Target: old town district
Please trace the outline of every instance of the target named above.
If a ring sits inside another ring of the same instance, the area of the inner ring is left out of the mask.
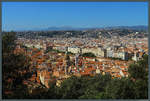
[[[49,83],[53,82],[54,79],[56,82],[56,86],[60,86],[63,81],[64,80],[74,75],[75,76],[79,76],[79,77],[84,75],[93,76],[97,74],[106,75],[106,74],[110,74],[113,78],[117,78],[128,77],[129,75],[127,71],[128,71],[129,65],[133,62],[137,61],[141,58],[143,54],[148,54],[148,39],[146,38],[129,39],[125,38],[126,39],[119,39],[122,41],[118,41],[118,39],[107,39],[103,40],[93,39],[88,39],[72,38],[66,39],[52,38],[38,39],[34,39],[18,38],[16,41],[17,45],[14,51],[15,55],[16,54],[22,53],[31,58],[29,62],[31,71],[33,71],[30,79],[24,81],[24,84],[28,85],[28,86],[33,88],[37,86],[43,85],[46,88],[50,88]],[[84,53],[92,53],[96,56],[94,57],[83,56]]]

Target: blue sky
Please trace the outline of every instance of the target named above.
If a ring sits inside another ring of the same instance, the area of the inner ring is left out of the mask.
[[[49,27],[55,26],[56,27],[68,26],[75,27],[83,27],[81,28],[89,27],[97,27],[118,26],[123,26],[144,25],[148,25],[148,3],[146,2],[3,2],[2,5],[2,29],[6,31],[11,30],[24,30],[41,29],[45,29]]]

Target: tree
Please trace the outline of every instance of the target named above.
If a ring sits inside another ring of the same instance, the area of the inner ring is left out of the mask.
[[[22,81],[26,78],[32,76],[28,73],[26,73],[24,74],[20,72],[25,70],[28,71],[29,71],[29,63],[27,63],[28,58],[22,54],[19,54],[17,55],[13,53],[14,49],[16,44],[15,43],[16,37],[14,32],[9,32],[7,33],[3,33],[2,42],[3,47],[1,48],[3,48],[2,51],[3,49],[2,56],[2,82],[3,80],[2,85],[2,92],[3,96],[1,97],[6,98],[23,98],[26,96],[25,95],[27,88],[26,86],[22,84]],[[10,94],[6,94],[6,92],[11,92]],[[21,94],[23,94],[24,96],[18,95]],[[19,94],[16,94],[18,93],[19,91]],[[29,75],[31,76],[28,76]]]
[[[82,56],[85,57],[96,57],[93,53],[89,52],[90,53],[83,53]]]
[[[143,57],[144,58],[138,61],[134,64],[130,65],[128,71],[130,75],[130,78],[133,79],[134,79],[135,86],[134,87],[135,92],[136,96],[136,98],[141,99],[147,99],[148,97],[148,55],[144,55]]]
[[[81,91],[80,93],[81,86],[80,79],[77,77],[73,76],[64,81],[63,82],[61,85],[60,90],[60,92],[62,96],[61,98],[64,99],[71,99],[69,98],[73,99],[77,99],[78,97],[79,95],[80,97]]]
[[[89,99],[96,98],[94,99],[100,98],[102,97],[106,86],[111,79],[111,76],[109,75],[97,75],[93,77],[89,76],[85,76],[77,77],[73,76],[63,81],[63,84],[62,82],[60,89],[59,87],[59,92],[61,96],[62,99]]]
[[[67,66],[68,68],[71,64],[71,63],[69,55],[67,54],[66,56]]]
[[[148,80],[148,55],[144,55],[143,57],[144,58],[140,60],[135,63],[130,65],[128,71],[130,75],[130,78],[133,78],[137,80],[138,79],[144,80]]]
[[[3,33],[2,34],[2,53],[7,53],[7,54],[13,51],[15,47],[16,33],[14,32],[5,32]]]
[[[115,79],[111,80],[111,81],[107,86],[105,89],[106,89],[106,90],[105,94],[106,98],[115,99],[134,99],[135,98],[134,85],[134,83],[129,79],[124,78],[120,79]]]
[[[109,75],[104,75],[98,74],[100,75],[97,75],[93,77],[88,77],[90,76],[85,77],[81,77],[82,81],[82,84],[84,84],[84,86],[81,86],[85,88],[81,90],[84,90],[84,94],[78,98],[83,99],[101,99],[106,98],[104,94],[105,92],[105,88],[107,85],[111,80],[111,76]]]

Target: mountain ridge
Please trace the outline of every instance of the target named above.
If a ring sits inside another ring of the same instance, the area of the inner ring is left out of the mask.
[[[79,28],[75,27],[68,27],[70,26],[66,27],[49,27],[46,29],[44,30],[49,31],[47,30],[51,31],[55,31],[68,30],[86,30],[99,29],[126,29],[139,30],[147,30],[148,28],[148,26],[144,25],[137,25],[135,26],[118,26],[104,27],[97,27],[85,28],[77,27]]]

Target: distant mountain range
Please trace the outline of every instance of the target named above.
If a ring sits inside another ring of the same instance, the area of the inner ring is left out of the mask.
[[[75,30],[75,31],[90,30],[99,30],[103,29],[107,30],[118,29],[128,29],[132,30],[147,31],[148,30],[148,26],[144,25],[138,25],[136,26],[119,26],[105,27],[99,27],[95,28],[97,27],[89,28],[85,28],[77,27],[79,28],[75,27],[66,26],[60,27],[55,27],[41,28],[35,28],[28,30],[22,30],[24,29],[16,30],[17,31],[71,31]]]
[[[81,30],[94,29],[92,28],[79,28],[71,27],[67,26],[69,27],[50,27],[45,30],[55,31],[54,30],[56,31],[67,30]]]
[[[109,27],[104,28],[106,29],[125,29],[138,30],[148,30],[148,26],[143,25],[140,25],[136,26],[121,26]]]
[[[116,26],[108,27],[94,28],[95,27],[91,28],[82,28],[68,27],[70,26],[64,27],[66,26],[62,27],[50,27],[44,30],[49,31],[55,31],[68,30],[86,30],[99,29],[125,29],[138,30],[148,30],[148,26],[143,25],[139,25],[137,26]]]

